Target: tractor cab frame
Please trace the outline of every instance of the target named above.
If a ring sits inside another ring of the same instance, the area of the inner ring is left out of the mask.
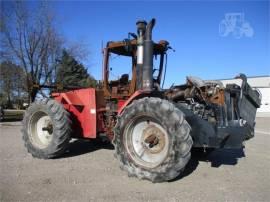
[[[106,46],[103,50],[103,70],[102,74],[103,76],[103,89],[105,98],[114,99],[127,98],[131,96],[138,88],[137,84],[139,79],[138,78],[142,77],[141,73],[137,67],[137,45],[138,41],[135,39],[130,40],[126,39],[122,41],[114,41],[108,42]],[[129,74],[122,74],[119,80],[110,80],[109,76],[110,70],[110,59],[113,53],[114,54],[131,58],[131,66],[132,78],[129,78]],[[159,62],[158,68],[153,70],[153,74],[156,70],[158,72],[156,78],[153,78],[155,86],[159,87],[161,83],[164,66],[164,62],[166,53],[169,47],[169,42],[162,40],[157,43],[154,43],[153,54],[156,59],[159,58],[158,64]]]

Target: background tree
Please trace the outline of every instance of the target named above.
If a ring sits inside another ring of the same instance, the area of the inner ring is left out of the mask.
[[[0,105],[6,104],[8,107],[12,107],[12,104],[22,104],[24,100],[23,99],[25,96],[27,91],[26,82],[26,75],[23,70],[20,66],[16,65],[9,61],[5,61],[0,64],[0,73],[1,77],[0,82],[0,92],[1,90],[0,99]]]
[[[27,1],[1,1],[1,17],[0,21],[1,39],[1,47],[0,51],[1,55],[0,62],[4,59],[10,61],[22,67],[26,76],[26,85],[29,102],[34,101],[39,91],[43,95],[45,94],[38,88],[33,88],[34,84],[39,85],[54,85],[55,81],[59,58],[61,58],[63,48],[66,47],[66,52],[71,53],[75,58],[84,59],[87,57],[88,51],[86,46],[82,42],[78,43],[69,41],[62,36],[57,29],[55,18],[52,11],[48,8],[49,3],[44,1],[40,1],[33,4]],[[88,79],[90,84],[92,81],[91,76]]]
[[[96,83],[95,79],[87,73],[87,70],[82,64],[78,63],[76,59],[72,56],[65,50],[63,50],[62,56],[60,61],[59,62],[57,69],[56,83],[64,87],[66,86],[83,87],[93,87],[97,84]]]
[[[10,59],[16,63],[21,65],[26,73],[27,89],[29,95],[29,99],[33,101],[38,93],[38,89],[32,87],[33,84],[47,84],[53,82],[56,68],[56,60],[61,52],[63,42],[60,36],[57,32],[53,23],[53,17],[48,10],[47,6],[41,2],[37,3],[41,5],[34,9],[30,9],[26,2],[17,1],[19,2],[9,2],[3,3],[1,18],[1,45],[3,49],[2,56]]]

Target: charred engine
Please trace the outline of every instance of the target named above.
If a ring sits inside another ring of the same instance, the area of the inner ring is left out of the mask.
[[[241,74],[239,77],[242,81],[242,85],[230,84],[225,86],[219,81],[205,81],[195,77],[187,77],[187,82],[183,85],[173,87],[166,91],[166,95],[169,100],[173,101],[184,114],[192,129],[191,134],[194,141],[194,146],[201,147],[210,147],[239,148],[239,144],[248,139],[254,136],[254,130],[256,110],[260,105],[260,94],[257,90],[253,90],[248,83],[245,75]]]

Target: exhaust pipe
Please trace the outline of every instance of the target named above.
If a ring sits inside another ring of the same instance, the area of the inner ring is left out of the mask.
[[[136,26],[137,24],[137,36],[138,34],[137,41],[137,56],[136,73],[136,88],[137,90],[142,89],[142,85],[143,71],[142,72],[143,66],[143,56],[144,50],[143,52],[144,46],[144,39],[146,28],[147,23],[146,22],[141,20],[142,21],[137,21]]]
[[[146,27],[145,38],[144,42],[143,61],[143,66],[142,71],[143,69],[142,81],[143,79],[142,88],[144,90],[152,90],[153,86],[153,47],[152,34],[152,30],[155,24],[156,19],[155,21],[154,17],[148,24]]]
[[[137,73],[137,84],[136,82],[137,89],[150,90],[152,90],[153,86],[153,47],[152,34],[152,30],[155,24],[155,19],[152,19],[148,24],[144,21],[139,21],[136,23],[137,27],[138,38],[137,39],[137,67],[136,65]]]

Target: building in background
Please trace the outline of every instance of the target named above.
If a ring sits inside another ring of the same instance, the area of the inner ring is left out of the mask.
[[[255,76],[253,77],[248,77],[247,79],[249,84],[252,88],[257,89],[261,92],[262,96],[262,99],[261,106],[257,111],[257,115],[259,116],[263,116],[265,115],[270,116],[270,76]],[[221,79],[221,81],[226,87],[226,84],[233,83],[234,83],[241,86],[242,80],[240,79]]]

